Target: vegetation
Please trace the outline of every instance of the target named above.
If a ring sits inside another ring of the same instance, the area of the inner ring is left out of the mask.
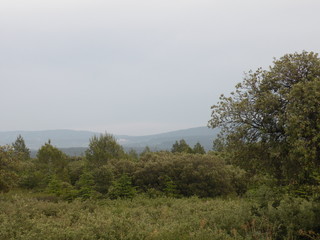
[[[29,159],[30,157],[30,149],[28,148],[27,147],[24,140],[21,135],[19,135],[14,143],[12,143],[12,146],[16,154],[20,154],[22,159],[25,160]]]
[[[221,95],[220,102],[212,107],[212,118],[209,123],[211,127],[221,127],[223,131],[216,144],[217,149],[231,153],[230,159],[235,163],[248,170],[266,172],[272,175],[282,184],[306,184],[318,182],[314,176],[318,176],[320,163],[320,85],[320,60],[315,53],[302,52],[302,53],[288,54],[279,59],[274,61],[274,65],[268,70],[259,69],[255,72],[250,72],[242,83],[238,84],[235,91],[229,97]]]
[[[16,183],[18,179],[18,175],[20,156],[16,154],[12,147],[8,146],[0,146],[0,192],[6,192],[8,191],[12,188],[16,186]]]
[[[218,127],[223,130],[214,144],[214,151],[206,152],[199,142],[191,148],[184,139],[175,142],[170,151],[153,152],[147,147],[140,155],[132,149],[127,154],[113,136],[108,134],[92,137],[84,157],[70,157],[52,145],[50,140],[40,148],[35,158],[30,158],[30,152],[20,135],[11,146],[0,146],[0,239],[280,239],[320,239],[320,73],[320,60],[315,53],[288,54],[276,61],[268,70],[259,69],[255,72],[251,72],[229,97],[222,95],[219,102],[212,107],[212,118],[209,123],[211,127]]]
[[[275,208],[270,204],[262,208],[260,202],[246,199],[200,199],[196,197],[180,199],[159,197],[154,199],[139,196],[131,200],[90,200],[82,201],[76,200],[71,203],[64,201],[58,201],[53,197],[36,194],[24,194],[10,194],[2,195],[0,199],[0,239],[14,240],[43,239],[53,240],[60,239],[115,239],[164,239],[248,239],[318,239],[316,231],[319,227],[319,205],[300,198],[283,198]]]

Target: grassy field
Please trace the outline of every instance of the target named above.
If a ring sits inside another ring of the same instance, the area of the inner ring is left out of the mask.
[[[139,196],[131,200],[100,200],[74,201],[70,203],[63,201],[57,201],[54,197],[24,193],[0,194],[0,240],[21,240],[50,239],[61,240],[66,239],[70,240],[109,239],[161,239],[165,240],[188,239],[311,239],[317,239],[313,232],[308,230],[309,225],[314,224],[315,218],[313,211],[314,207],[302,200],[291,204],[289,202],[280,204],[278,208],[267,207],[263,210],[257,202],[246,199],[200,199],[195,197],[179,199],[167,198],[150,199],[145,197]],[[295,212],[296,216],[290,214],[295,207]]]

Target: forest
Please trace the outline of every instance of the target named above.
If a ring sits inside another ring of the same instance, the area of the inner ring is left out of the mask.
[[[0,147],[0,239],[8,240],[15,239],[169,239],[320,239],[320,59],[317,53],[303,51],[299,53],[287,54],[277,60],[266,70],[261,68],[248,72],[241,83],[237,84],[233,93],[221,95],[219,101],[211,107],[211,118],[208,122],[208,127],[221,129],[211,151],[206,152],[200,143],[190,147],[184,139],[177,140],[169,151],[151,151],[148,147],[140,154],[133,150],[126,152],[113,135],[107,133],[92,137],[84,155],[80,157],[68,156],[60,150],[49,140],[39,149],[35,158],[30,158],[30,151],[21,135],[12,144]]]

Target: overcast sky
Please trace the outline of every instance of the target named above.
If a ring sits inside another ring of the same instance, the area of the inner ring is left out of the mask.
[[[205,126],[210,118],[210,106],[216,103],[220,94],[232,91],[236,83],[242,81],[244,72],[271,65],[274,57],[278,58],[287,53],[301,52],[303,50],[320,52],[320,0],[143,0],[0,0],[0,131],[21,130],[65,129],[88,130],[117,134],[144,135],[200,126]]]

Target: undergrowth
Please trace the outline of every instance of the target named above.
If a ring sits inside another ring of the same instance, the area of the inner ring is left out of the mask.
[[[178,199],[165,197],[151,199],[144,196],[138,196],[132,199],[122,199],[112,200],[108,199],[96,200],[76,200],[72,202],[62,201],[53,197],[24,193],[0,194],[0,239],[13,240],[32,240],[36,239],[59,240],[86,240],[103,239],[108,240],[161,239],[165,240],[188,239],[263,239],[320,239],[316,232],[319,227],[319,206],[312,202],[300,199],[283,199],[275,206],[269,205],[263,206],[258,202],[247,198],[219,199],[200,199],[196,197]]]

